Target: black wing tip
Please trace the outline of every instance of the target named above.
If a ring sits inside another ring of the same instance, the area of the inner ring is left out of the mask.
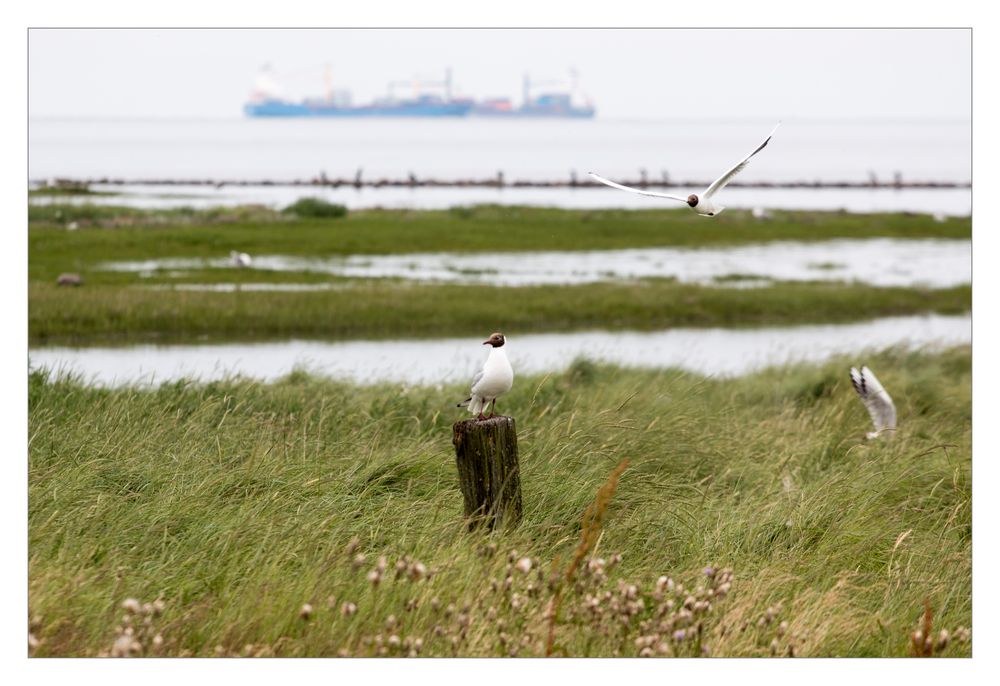
[[[772,137],[770,134],[768,137],[751,155],[752,156],[756,154],[764,148],[765,148],[769,141],[770,141]]]
[[[864,373],[853,367],[851,369],[851,379],[853,387],[858,394],[863,397],[867,395],[867,388]]]

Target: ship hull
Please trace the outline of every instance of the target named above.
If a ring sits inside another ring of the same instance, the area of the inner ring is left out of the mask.
[[[249,103],[244,106],[244,113],[251,117],[368,117],[465,117],[472,108],[472,103],[438,103],[434,104],[418,103],[411,104],[403,103],[383,106],[377,105],[350,107],[317,104],[291,103],[272,101],[261,103]]]

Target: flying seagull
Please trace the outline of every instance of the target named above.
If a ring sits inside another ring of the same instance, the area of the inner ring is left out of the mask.
[[[513,371],[504,350],[505,338],[502,333],[494,333],[483,344],[492,346],[491,350],[482,370],[475,375],[472,383],[470,397],[456,406],[460,407],[468,404],[472,415],[478,415],[479,420],[486,419],[482,412],[492,401],[493,405],[489,417],[493,417],[496,399],[511,389],[513,381]]]
[[[860,372],[853,366],[850,371],[852,383],[865,406],[874,424],[875,431],[866,433],[866,438],[871,439],[877,438],[885,431],[893,432],[896,428],[896,410],[891,398],[871,370],[863,366]]]
[[[685,198],[680,196],[643,190],[622,185],[602,177],[592,172],[588,174],[599,182],[617,189],[648,196],[671,199],[686,203],[697,213],[704,216],[714,216],[722,212],[725,208],[712,202],[714,195],[724,187],[741,171],[745,168],[752,157],[763,149],[768,143],[780,124],[779,122],[765,140],[753,151],[733,166],[711,184],[701,195],[691,194]]]

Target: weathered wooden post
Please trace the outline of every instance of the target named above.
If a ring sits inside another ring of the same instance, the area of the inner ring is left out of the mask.
[[[522,505],[515,420],[511,417],[497,416],[486,420],[467,419],[453,424],[453,443],[455,447],[460,487],[463,495],[465,516],[469,519],[469,531],[484,524],[491,530],[498,527],[515,527],[522,517]]]

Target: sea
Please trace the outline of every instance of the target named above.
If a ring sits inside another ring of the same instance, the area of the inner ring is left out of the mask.
[[[53,178],[126,181],[124,185],[94,186],[122,194],[84,201],[153,207],[229,205],[251,203],[280,207],[304,196],[319,196],[354,207],[435,208],[485,203],[597,208],[601,207],[644,208],[671,206],[670,201],[633,195],[607,188],[515,188],[513,182],[584,181],[589,170],[623,182],[668,180],[680,184],[707,184],[762,141],[777,122],[768,120],[517,119],[435,118],[405,119],[260,119],[236,117],[212,119],[29,119],[29,181],[36,184]],[[844,120],[786,119],[767,146],[737,178],[744,182],[925,182],[971,184],[971,122],[967,120]],[[718,196],[727,207],[778,209],[840,209],[856,212],[907,211],[963,216],[971,213],[970,187],[935,189],[799,189],[729,188]],[[372,181],[410,179],[460,181],[504,178],[505,188],[310,187],[282,185],[323,178]]]

